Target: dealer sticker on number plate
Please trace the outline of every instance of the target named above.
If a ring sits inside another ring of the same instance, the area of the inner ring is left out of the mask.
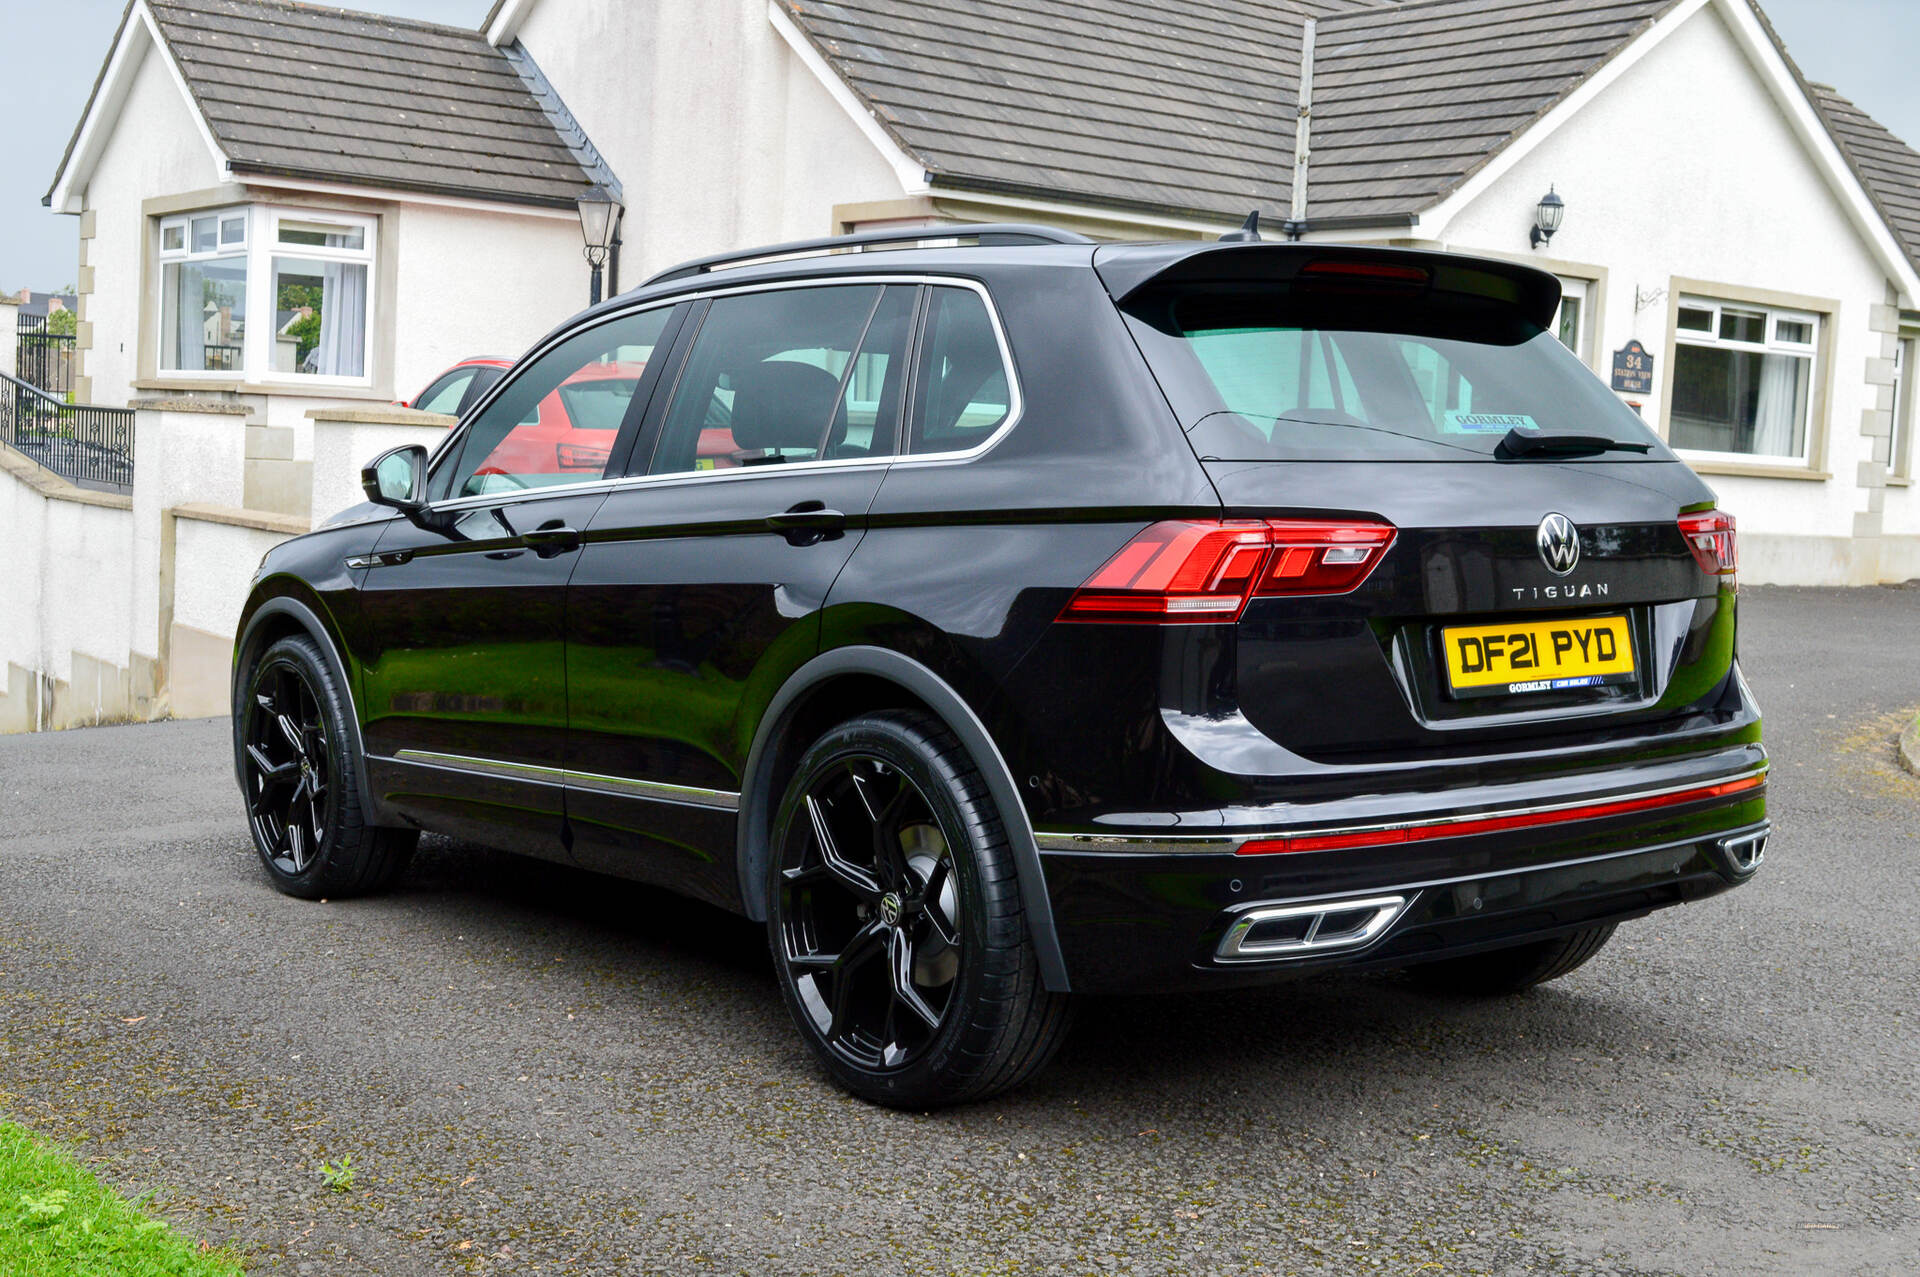
[[[1450,687],[1455,695],[1464,697],[1574,690],[1635,681],[1634,657],[1627,617],[1610,616],[1477,626],[1443,628],[1441,635]]]

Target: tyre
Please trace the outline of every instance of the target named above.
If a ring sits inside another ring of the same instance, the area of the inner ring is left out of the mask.
[[[239,707],[242,782],[254,844],[274,886],[284,893],[303,898],[338,898],[376,891],[388,885],[407,866],[417,841],[417,832],[368,825],[355,781],[348,705],[313,639],[303,635],[284,638],[271,645],[254,664]]]
[[[984,1098],[1023,1082],[1044,1066],[1065,1036],[1069,1000],[1043,988],[1021,903],[1015,865],[1000,815],[973,761],[943,724],[922,712],[892,711],[857,718],[825,734],[801,759],[774,822],[769,870],[769,939],[784,995],[802,1036],[836,1082],[859,1097],[884,1106],[924,1109]]]
[[[1406,968],[1403,974],[1409,983],[1425,991],[1479,996],[1494,996],[1518,993],[1539,984],[1562,977],[1590,960],[1614,933],[1616,924],[1608,923],[1544,940]]]

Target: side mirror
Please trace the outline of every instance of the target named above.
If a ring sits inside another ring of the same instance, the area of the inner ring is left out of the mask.
[[[416,444],[398,447],[382,454],[364,467],[361,473],[362,488],[369,500],[377,504],[389,506],[410,514],[424,507],[428,453],[424,447]]]

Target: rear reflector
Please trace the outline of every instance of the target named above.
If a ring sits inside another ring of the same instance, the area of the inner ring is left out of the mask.
[[[1157,623],[1222,623],[1236,621],[1252,596],[1342,595],[1356,589],[1380,562],[1397,533],[1390,524],[1352,521],[1246,520],[1182,520],[1157,523],[1140,532],[1078,589],[1061,614],[1062,621]]]
[[[1238,849],[1238,855],[1267,855],[1351,849],[1403,844],[1475,835],[1624,815],[1733,796],[1758,789],[1766,783],[1763,774],[1737,780],[1654,795],[1505,815],[1430,822],[1392,828],[1250,840]]]
[[[1736,522],[1734,516],[1722,511],[1714,510],[1696,514],[1684,515],[1678,521],[1682,533],[1693,555],[1707,574],[1732,576],[1737,569]]]

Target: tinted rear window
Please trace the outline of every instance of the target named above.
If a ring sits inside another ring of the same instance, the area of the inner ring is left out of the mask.
[[[1514,426],[1654,443],[1653,433],[1552,335],[1507,307],[1424,298],[1299,296],[1283,283],[1200,286],[1128,302],[1128,322],[1200,455],[1222,460],[1475,459],[1490,455]]]

